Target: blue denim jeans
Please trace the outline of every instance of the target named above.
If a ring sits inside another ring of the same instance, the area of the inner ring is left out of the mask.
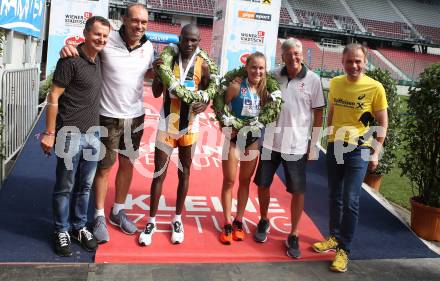
[[[350,252],[350,247],[358,221],[359,213],[359,202],[362,183],[368,167],[368,156],[370,153],[370,149],[366,147],[351,146],[352,151],[343,153],[335,151],[335,143],[328,143],[326,159],[328,177],[329,195],[329,210],[330,218],[329,225],[330,235],[335,236],[341,249]],[[336,144],[336,147],[341,147],[341,145]],[[364,157],[360,156],[364,153]]]
[[[55,231],[67,231],[72,228],[79,229],[85,226],[87,222],[87,213],[89,201],[89,197],[95,174],[99,157],[99,151],[100,145],[99,136],[99,132],[83,134],[79,133],[67,133],[60,137],[61,133],[58,134],[55,148],[55,152],[57,156],[56,177],[56,181],[53,193],[53,210]]]

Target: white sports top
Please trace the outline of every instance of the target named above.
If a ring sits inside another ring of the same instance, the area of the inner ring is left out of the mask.
[[[139,47],[130,52],[118,31],[111,31],[107,44],[101,53],[102,73],[102,83],[103,81],[100,114],[109,117],[125,119],[138,117],[144,114],[143,97],[144,87],[143,89],[144,76],[148,69],[152,67],[152,63],[154,58],[154,50],[150,41],[146,42]]]

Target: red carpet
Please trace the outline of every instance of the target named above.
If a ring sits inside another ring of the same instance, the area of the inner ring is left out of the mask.
[[[272,202],[269,213],[271,218],[271,230],[268,241],[262,245],[253,241],[252,236],[259,218],[257,194],[255,185],[250,186],[250,196],[244,222],[247,235],[245,241],[236,242],[229,246],[222,245],[218,240],[218,234],[223,223],[220,199],[222,178],[221,161],[221,146],[222,142],[216,122],[209,119],[213,116],[210,110],[201,115],[201,134],[191,172],[190,187],[183,215],[185,231],[185,242],[179,246],[170,243],[171,227],[170,222],[174,214],[177,183],[177,149],[169,167],[164,186],[157,219],[159,231],[154,234],[152,246],[142,247],[137,244],[138,235],[127,236],[109,224],[110,242],[101,245],[96,253],[95,262],[126,263],[210,263],[233,262],[263,262],[288,261],[293,260],[286,256],[285,240],[289,231],[290,197],[279,178],[275,179],[272,188]],[[145,155],[135,164],[136,169],[126,205],[128,214],[137,222],[139,228],[143,229],[147,220],[149,207],[149,192],[154,165],[153,158],[155,131],[162,99],[154,99],[148,88],[146,100],[147,115],[141,153]],[[315,260],[330,259],[332,254],[316,254],[310,247],[312,243],[323,238],[318,229],[304,212],[300,225],[300,245],[302,252],[302,260]],[[114,186],[115,168],[112,174],[106,204],[107,212],[114,200]]]

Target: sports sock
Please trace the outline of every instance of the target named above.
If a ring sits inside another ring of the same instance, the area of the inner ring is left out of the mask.
[[[180,221],[178,222],[182,222],[181,217],[181,213],[180,215],[176,214],[173,220],[173,222]]]
[[[113,208],[113,215],[117,215],[121,209],[122,210],[125,209],[125,204],[122,204],[114,203]]]
[[[101,216],[105,217],[105,214],[104,209],[95,209],[95,215],[94,217],[95,219],[99,216]]]
[[[150,217],[148,221],[148,223],[156,224],[156,218],[154,217]]]

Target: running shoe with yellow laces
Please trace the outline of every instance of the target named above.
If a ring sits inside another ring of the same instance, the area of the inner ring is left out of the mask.
[[[225,224],[220,235],[219,239],[222,244],[229,245],[232,243],[232,236],[233,228],[231,224]]]
[[[245,234],[243,228],[243,223],[239,221],[235,220],[234,220],[232,224],[233,228],[232,236],[233,240],[238,241],[243,241],[245,236]]]
[[[347,271],[348,261],[348,255],[346,251],[342,249],[337,249],[335,257],[332,263],[331,262],[330,270],[334,272],[340,272],[342,273]]]
[[[331,236],[326,239],[326,240],[319,242],[314,243],[312,246],[312,247],[316,252],[320,253],[324,253],[330,251],[336,251],[336,249],[338,245],[338,243],[335,237],[333,236]]]

